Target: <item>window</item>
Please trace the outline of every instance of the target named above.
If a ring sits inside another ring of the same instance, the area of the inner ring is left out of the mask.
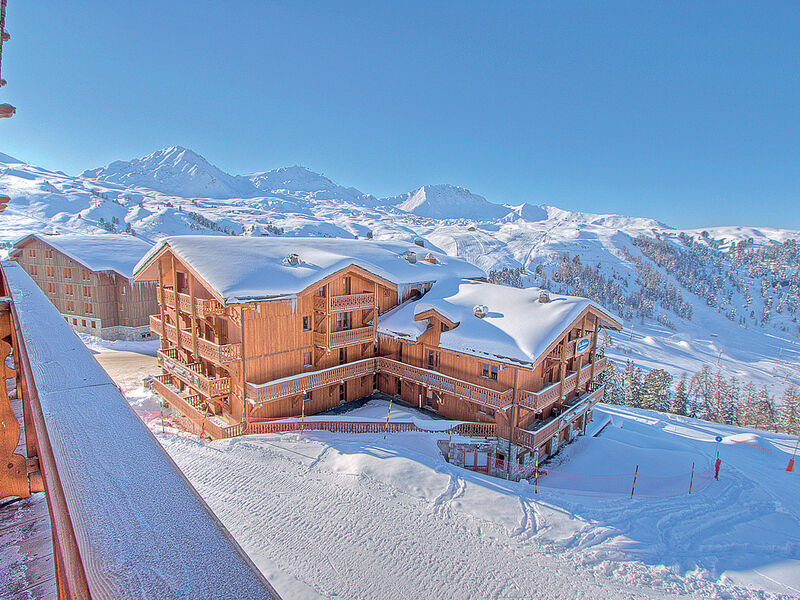
[[[70,268],[63,268],[64,278],[69,279],[73,278],[72,277],[72,269]]]
[[[91,287],[89,286],[83,286],[83,296],[86,297],[91,297]]]
[[[50,266],[47,266],[46,269],[46,276],[49,277],[54,277],[55,275],[55,268]]]
[[[45,250],[45,258],[51,259],[53,258],[53,254],[52,250]]]
[[[303,331],[306,332],[311,331],[311,317],[309,316],[304,316],[303,319]]]
[[[321,297],[325,297],[326,295],[326,287],[324,286],[320,286],[318,290],[318,295]]]
[[[126,288],[124,287],[122,287],[120,293],[122,296],[126,295]]]
[[[86,327],[87,324],[85,319],[82,319],[82,326],[85,327]]]
[[[30,265],[30,273],[33,277],[34,276],[38,275],[38,269],[36,265]]]
[[[339,330],[349,329],[351,320],[349,312],[341,312],[337,314],[337,325]]]
[[[48,292],[52,294],[55,294],[56,292],[56,287],[55,283],[50,282],[49,284],[48,282]]]
[[[35,257],[36,255],[36,250],[32,248],[31,248],[29,249],[28,250],[28,256]]]
[[[343,292],[346,296],[347,295],[351,294],[351,277],[344,277],[343,280]]]
[[[494,365],[486,364],[481,364],[482,372],[481,376],[488,379],[495,380],[495,382],[498,378],[498,366]]]
[[[96,328],[96,321],[92,320],[94,321],[91,321],[91,326],[92,328]]]
[[[342,346],[339,350],[339,364],[345,364],[347,361],[347,348]]]
[[[439,366],[440,362],[440,352],[436,351],[428,350],[427,362],[429,368],[435,368]]]
[[[449,330],[449,326],[443,322],[441,324],[441,329],[440,327],[441,332],[445,332]]]
[[[93,312],[93,305],[90,303],[84,303],[84,312],[87,314],[92,314]]]
[[[339,402],[342,403],[346,401],[346,385],[347,384],[343,383],[339,385]]]
[[[480,413],[488,417],[492,417],[492,419],[495,415],[495,410],[494,408],[484,407],[480,407],[478,411]]]
[[[74,290],[73,285],[69,284],[65,284],[65,294],[69,295],[73,295],[74,294]]]
[[[91,272],[85,269],[82,269],[82,279],[86,281],[90,281],[91,279]]]
[[[74,301],[67,300],[66,303],[66,310],[74,313],[75,309]]]
[[[119,303],[119,311],[122,312],[124,311],[124,305],[123,303]]]
[[[312,352],[308,351],[303,353],[303,365],[304,367],[308,367],[312,366]]]
[[[128,320],[123,318],[122,323],[123,326],[127,326],[128,324]]]

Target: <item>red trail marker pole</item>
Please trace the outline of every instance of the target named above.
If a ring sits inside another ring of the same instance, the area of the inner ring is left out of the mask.
[[[798,441],[794,450],[792,457],[790,459],[786,469],[784,469],[788,472],[794,472],[794,468],[795,458],[796,455],[798,450],[798,446],[800,446],[800,439],[798,439]]]

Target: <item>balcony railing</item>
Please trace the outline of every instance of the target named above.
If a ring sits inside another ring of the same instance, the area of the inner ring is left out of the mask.
[[[350,329],[328,333],[314,332],[314,344],[320,347],[331,349],[362,343],[374,341],[376,334],[376,328],[373,326]]]
[[[237,436],[243,434],[243,426],[238,424],[225,427],[221,427],[209,419],[206,411],[207,405],[201,396],[194,394],[183,396],[172,384],[171,373],[152,377],[152,388],[171,405],[175,407],[186,418],[181,424],[189,430],[198,435],[206,434],[213,439],[223,439]]]
[[[39,465],[51,520],[54,561],[45,559],[42,565],[54,565],[59,598],[92,598],[98,600],[121,598],[275,598],[279,597],[133,411],[124,396],[40,289],[17,263],[1,263],[0,268],[0,295],[12,298],[5,310],[0,302],[0,316],[13,326],[13,362],[19,384],[16,390],[25,410],[26,460]],[[24,462],[22,470],[6,468],[0,480],[0,497],[7,497],[9,479],[20,478],[27,489],[27,475]],[[4,466],[14,454],[0,457]],[[0,394],[0,402],[9,403],[4,394]],[[6,422],[6,435],[14,429]],[[0,364],[6,364],[6,350]]]
[[[227,395],[230,391],[230,377],[225,377],[216,378],[207,376],[202,373],[202,367],[200,363],[187,363],[181,360],[177,347],[158,351],[157,356],[160,365],[178,377],[188,385],[209,398]]]
[[[519,402],[520,406],[533,410],[538,411],[560,400],[560,381],[549,385],[538,392],[520,391]],[[592,363],[582,367],[578,379],[578,385],[582,385],[588,382],[592,377]],[[573,372],[569,376],[565,378],[564,388],[564,392],[568,392],[574,389],[577,373]],[[596,377],[604,371],[606,366],[606,358],[604,357],[596,360],[594,364],[594,377]]]
[[[511,404],[513,395],[513,390],[498,391],[451,377],[438,372],[429,370],[386,358],[380,357],[378,361],[378,371],[394,375],[406,380],[421,384],[433,390],[451,394],[470,401],[476,403],[494,408],[504,408]]]
[[[173,289],[166,288],[163,290],[164,296],[164,301],[167,307],[176,308],[187,313],[191,313],[191,296],[183,293],[175,293]],[[219,315],[224,313],[224,306],[214,299],[209,299],[195,298],[195,314],[201,318],[213,315]],[[176,295],[177,297],[177,307],[176,304]]]
[[[212,342],[201,338],[197,338],[197,349],[200,356],[217,364],[222,364],[234,361],[240,359],[241,355],[241,344],[216,344]],[[180,330],[180,345],[185,348],[189,349],[193,349],[194,339],[190,331]],[[150,315],[150,330],[161,337],[162,332],[162,323],[159,315]],[[170,324],[166,324],[165,327],[167,340],[174,344],[178,344],[176,328]]]
[[[373,292],[354,294],[324,297],[314,296],[314,309],[320,311],[330,313],[353,310],[366,309],[375,307],[375,296]]]
[[[516,438],[518,443],[531,449],[536,449],[587,411],[604,397],[604,386],[600,386],[595,390],[576,399],[570,408],[559,415],[551,417],[546,421],[535,425],[535,429],[530,430],[516,429]]]
[[[316,389],[343,382],[347,380],[376,373],[376,358],[370,358],[310,373],[292,376],[262,384],[247,383],[247,396],[250,401],[259,404],[307,392]]]

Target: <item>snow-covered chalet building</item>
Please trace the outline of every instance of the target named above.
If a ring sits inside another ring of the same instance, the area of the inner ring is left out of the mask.
[[[50,299],[74,330],[110,340],[136,340],[151,339],[149,316],[157,311],[156,288],[151,282],[135,283],[132,279],[133,268],[141,257],[153,247],[152,243],[127,235],[100,234],[96,235],[74,234],[51,235],[30,234],[15,242],[10,258],[19,263]]]
[[[536,449],[543,457],[584,427],[603,391],[596,382],[606,362],[596,353],[599,328],[621,329],[619,321],[601,307],[584,298],[548,294],[536,289],[519,289],[487,283],[483,271],[461,259],[406,243],[316,238],[177,236],[165,238],[146,254],[134,270],[135,281],[158,281],[159,314],[150,317],[151,329],[163,339],[158,356],[164,373],[154,379],[154,388],[182,413],[214,413],[232,426],[267,418],[309,415],[380,391],[451,419],[491,424],[498,437],[515,443],[514,458],[522,461]]]

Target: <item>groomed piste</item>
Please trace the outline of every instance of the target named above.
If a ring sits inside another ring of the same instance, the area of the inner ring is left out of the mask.
[[[637,598],[795,598],[800,596],[800,477],[785,470],[795,442],[787,437],[623,407],[598,405],[594,428],[550,461],[536,494],[531,483],[507,481],[447,464],[436,442],[447,434],[412,433],[344,435],[318,431],[257,436],[207,443],[187,435],[161,434],[157,421],[151,425],[167,450],[240,543],[284,597],[301,598]],[[386,419],[388,404],[375,400],[347,416],[360,419]],[[409,421],[411,415],[395,405],[389,418]],[[713,480],[713,462],[718,451],[722,461],[719,480]],[[638,465],[638,491],[630,498],[632,476]],[[695,463],[694,491],[689,495],[689,472]]]

